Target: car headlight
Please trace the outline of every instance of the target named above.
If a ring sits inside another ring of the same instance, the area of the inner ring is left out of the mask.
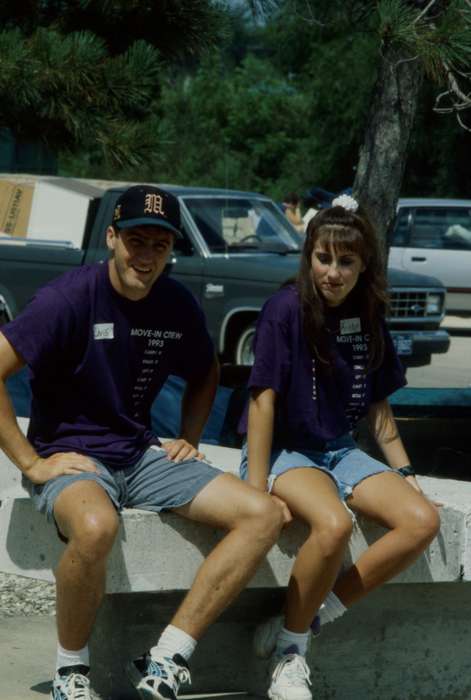
[[[426,311],[427,314],[437,314],[441,313],[442,309],[443,300],[441,294],[427,294]]]

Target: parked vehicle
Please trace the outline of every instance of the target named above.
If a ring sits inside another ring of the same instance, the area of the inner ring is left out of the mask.
[[[389,258],[389,265],[406,271],[436,276],[445,286],[447,290],[446,303],[447,313],[471,316],[471,200],[419,198],[421,199],[399,199],[398,212],[392,237]]]
[[[181,187],[160,185],[177,195],[181,204],[184,238],[177,241],[169,272],[191,289],[206,313],[209,329],[222,360],[229,363],[252,364],[251,346],[257,316],[264,301],[288,279],[294,276],[298,268],[301,239],[275,204],[268,198],[255,193],[218,189]],[[105,191],[99,189],[91,204],[82,246],[78,248],[64,243],[0,238],[0,294],[4,300],[4,317],[17,315],[37,288],[70,267],[106,260],[105,231],[110,221],[117,197],[125,189],[116,187]],[[439,327],[444,315],[445,289],[439,281],[431,277],[390,269],[388,273],[392,303],[389,324],[397,350],[407,365],[428,365],[432,354],[447,352],[450,336]]]

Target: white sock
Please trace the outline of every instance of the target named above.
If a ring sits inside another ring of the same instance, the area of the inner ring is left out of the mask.
[[[331,622],[340,617],[347,611],[347,609],[336,595],[331,591],[327,596],[320,608],[318,612],[321,625]]]
[[[165,656],[171,658],[178,653],[188,662],[197,645],[197,641],[182,630],[172,625],[168,625],[164,630],[156,646],[150,648],[150,653],[153,658]]]
[[[282,655],[288,653],[297,653],[302,656],[306,656],[307,647],[310,634],[309,630],[304,633],[298,633],[292,632],[283,627],[280,632],[277,639],[275,653],[277,655]],[[296,651],[292,648],[295,647]]]
[[[88,645],[79,650],[74,651],[63,649],[59,643],[57,647],[56,670],[68,666],[83,665],[88,667],[90,666]]]

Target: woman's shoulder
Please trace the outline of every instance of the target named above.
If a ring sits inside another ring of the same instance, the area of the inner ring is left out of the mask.
[[[298,315],[300,306],[299,295],[295,284],[290,284],[283,287],[270,297],[265,303],[263,310],[263,316],[268,319],[275,321],[284,322],[289,320]]]

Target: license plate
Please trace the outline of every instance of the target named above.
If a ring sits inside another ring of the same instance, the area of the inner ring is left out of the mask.
[[[395,348],[398,355],[403,356],[412,355],[412,338],[408,336],[397,335],[392,336]]]

